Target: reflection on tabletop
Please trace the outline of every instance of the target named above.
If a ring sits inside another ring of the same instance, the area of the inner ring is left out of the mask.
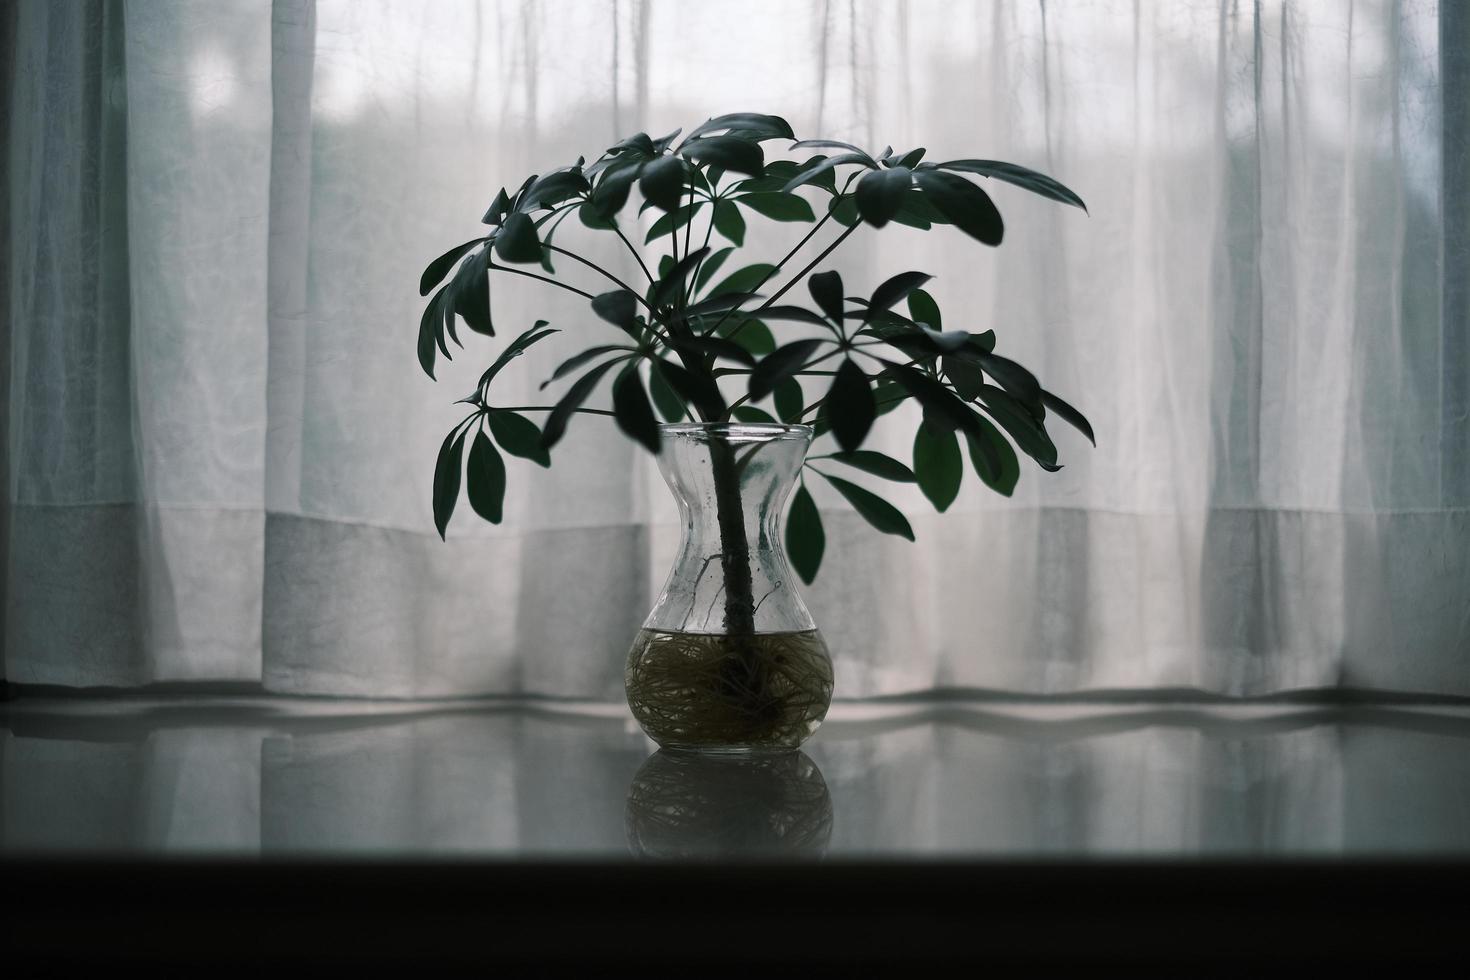
[[[18,700],[0,704],[0,848],[6,853],[135,853],[554,858],[806,857],[989,858],[1128,856],[1306,856],[1470,854],[1470,707],[1446,705],[1370,705],[954,702],[838,706],[803,754],[733,763],[659,754],[620,706],[456,701],[428,703],[306,702],[260,697],[181,700]]]
[[[818,857],[826,851],[833,825],[832,799],[818,766],[803,752],[745,757],[709,756],[660,750],[639,768],[629,789],[626,808],[626,828],[629,850],[639,858],[785,858]]]

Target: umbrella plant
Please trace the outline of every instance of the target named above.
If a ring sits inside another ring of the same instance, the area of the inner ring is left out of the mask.
[[[1083,200],[1056,180],[1018,165],[979,158],[928,162],[923,148],[875,153],[832,139],[797,140],[786,120],[769,114],[735,113],[708,120],[685,136],[634,134],[598,156],[525,179],[513,193],[501,188],[482,218],[486,231],[435,258],[423,272],[419,291],[431,297],[420,322],[417,357],[427,375],[463,341],[456,324],[493,338],[492,283],[515,280],[576,293],[607,328],[607,339],[562,360],[545,378],[559,394],[544,405],[508,405],[496,396],[496,380],[519,356],[558,331],[542,320],[504,345],[464,401],[471,410],[444,438],[434,475],[433,514],[442,536],[463,487],[476,514],[499,523],[507,478],[502,452],[546,465],[576,415],[604,416],[651,453],[661,450],[660,421],[803,423],[830,440],[830,450],[806,458],[783,534],[793,568],[809,584],[822,563],[826,535],[805,479],[825,480],[876,530],[913,540],[912,526],[896,507],[847,476],[916,484],[940,512],[955,499],[964,476],[964,454],[982,483],[1009,496],[1021,475],[1017,450],[1046,471],[1060,468],[1047,423],[1058,418],[1094,439],[1087,420],[1021,364],[996,352],[996,334],[945,320],[920,271],[900,271],[868,288],[845,283],[827,260],[851,236],[894,223],[925,230],[948,227],[987,246],[1000,245],[1004,229],[1000,213],[977,176],[1083,209]],[[713,459],[725,578],[725,628],[734,635],[752,630],[755,601],[739,565],[746,554],[736,459]],[[863,447],[878,420],[908,399],[921,406],[908,461]],[[809,226],[781,257],[748,262],[743,253],[747,224],[754,219]],[[632,258],[621,274],[597,264],[569,244],[567,230],[615,236]],[[630,203],[635,189],[652,221],[638,247]],[[595,408],[592,398],[606,386],[611,401]]]

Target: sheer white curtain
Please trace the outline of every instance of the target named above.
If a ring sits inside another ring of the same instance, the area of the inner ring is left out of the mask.
[[[641,129],[659,133],[731,110],[778,112],[803,134],[1017,161],[1056,175],[1089,201],[1091,217],[996,186],[1008,240],[993,252],[946,233],[892,228],[856,235],[835,262],[851,284],[924,269],[953,326],[997,329],[1001,346],[1092,417],[1100,447],[1059,433],[1066,469],[1051,477],[1028,465],[1013,500],[988,495],[972,476],[950,513],[935,516],[917,493],[897,497],[918,531],[918,545],[876,535],[836,499],[820,498],[829,534],[826,567],[806,597],[837,655],[840,697],[959,687],[1044,692],[1139,686],[1250,694],[1335,685],[1470,695],[1470,520],[1465,191],[1446,174],[1467,174],[1465,64],[1439,42],[1458,13],[1426,0],[901,2],[260,2],[21,3],[9,12],[8,235],[6,677],[21,684],[128,685],[165,680],[261,681],[272,691],[413,696],[508,692],[618,697],[625,649],[662,579],[678,531],[648,459],[596,420],[578,420],[549,472],[513,464],[505,524],[494,528],[461,514],[441,544],[429,508],[432,461],[460,396],[501,341],[474,340],[434,384],[415,365],[416,278],[426,259],[470,235],[494,191]],[[518,373],[527,400],[558,355],[604,333],[583,306],[532,283],[499,286],[494,309],[503,334],[543,317],[566,332]],[[905,456],[903,428],[879,429],[878,446]],[[790,236],[776,225],[751,236],[774,253]]]

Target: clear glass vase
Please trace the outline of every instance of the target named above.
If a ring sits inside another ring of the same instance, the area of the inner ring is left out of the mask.
[[[663,590],[633,644],[626,667],[625,684],[630,708],[648,735],[666,749],[720,753],[791,752],[815,732],[829,709],[833,686],[832,663],[825,644],[800,597],[782,546],[779,518],[813,435],[809,426],[729,423],[664,424],[660,468],[679,505],[684,535],[677,558]]]

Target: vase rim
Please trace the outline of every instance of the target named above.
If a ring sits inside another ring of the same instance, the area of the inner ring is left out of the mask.
[[[732,441],[761,441],[794,440],[810,441],[815,433],[811,425],[755,422],[735,422],[689,422],[660,424],[659,428],[664,434],[696,437],[716,437]]]

